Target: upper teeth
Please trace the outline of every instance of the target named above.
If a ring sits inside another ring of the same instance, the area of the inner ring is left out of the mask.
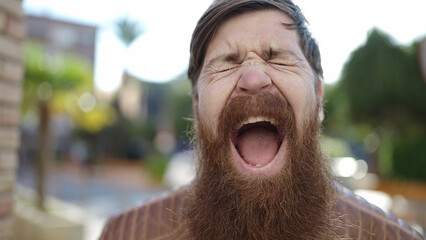
[[[270,118],[261,116],[257,116],[255,117],[250,117],[246,120],[241,123],[239,127],[241,128],[243,126],[247,124],[255,123],[260,122],[269,122],[273,125],[275,125],[276,122],[274,118]]]

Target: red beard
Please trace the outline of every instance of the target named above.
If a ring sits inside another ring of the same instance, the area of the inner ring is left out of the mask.
[[[319,143],[319,122],[317,117],[318,107],[310,115],[308,121],[304,124],[302,133],[298,135],[293,111],[286,101],[270,94],[265,94],[260,96],[253,97],[249,96],[235,98],[225,107],[219,121],[217,135],[211,134],[214,130],[201,121],[196,111],[196,126],[194,140],[195,149],[199,163],[198,174],[188,200],[187,215],[190,233],[192,239],[332,239],[337,238],[332,230],[335,222],[332,218],[332,210],[334,202],[334,189],[333,178],[327,162],[321,151]],[[229,133],[245,118],[247,114],[253,111],[278,120],[277,127],[278,132],[285,132],[287,148],[285,159],[279,159],[287,162],[279,173],[265,178],[251,178],[241,175],[234,167],[229,141]]]

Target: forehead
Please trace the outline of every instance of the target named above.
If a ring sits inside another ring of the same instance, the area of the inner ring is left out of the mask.
[[[271,10],[259,10],[247,12],[230,18],[221,24],[210,42],[207,48],[205,59],[205,63],[218,52],[240,50],[248,51],[253,50],[256,48],[299,48],[299,39],[296,31],[285,25],[294,24],[293,20],[284,13],[278,10]]]

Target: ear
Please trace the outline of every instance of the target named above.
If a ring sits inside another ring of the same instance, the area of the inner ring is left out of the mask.
[[[192,105],[194,113],[195,115],[195,112],[198,108],[198,93],[195,88],[192,93]]]
[[[323,96],[323,85],[322,81],[318,84],[318,88],[317,91],[319,100],[323,101],[322,100]]]

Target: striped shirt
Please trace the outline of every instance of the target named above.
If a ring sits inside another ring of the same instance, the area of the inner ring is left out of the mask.
[[[100,240],[178,240],[188,239],[188,228],[184,216],[184,198],[190,186],[185,186],[169,192],[165,195],[128,210],[108,220],[101,235]],[[424,240],[421,235],[403,221],[373,205],[345,188],[339,186],[336,199],[335,211],[341,214],[343,222],[342,227],[335,230],[342,239],[362,239],[405,240]]]

